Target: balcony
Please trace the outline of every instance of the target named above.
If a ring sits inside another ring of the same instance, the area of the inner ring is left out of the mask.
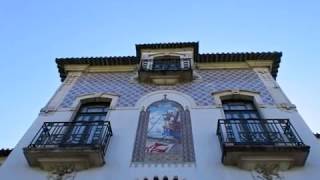
[[[141,65],[138,72],[139,76],[139,81],[141,82],[158,84],[163,85],[170,85],[175,84],[181,82],[185,82],[192,81],[193,77],[193,73],[191,64],[191,60],[190,58],[187,58],[183,59],[147,59],[141,60]]]
[[[93,167],[101,166],[105,163],[104,158],[112,133],[110,122],[106,121],[77,121],[75,122],[45,122],[32,140],[31,144],[24,149],[24,154],[28,162],[31,167],[39,167],[45,170],[51,170],[61,166],[78,170],[87,169]]]
[[[275,164],[279,166],[279,169],[284,170],[297,166],[303,166],[309,154],[310,146],[305,145],[288,119],[222,119],[218,120],[217,133],[220,143],[222,151],[222,163],[226,165],[237,166],[241,168],[251,170],[262,164]]]

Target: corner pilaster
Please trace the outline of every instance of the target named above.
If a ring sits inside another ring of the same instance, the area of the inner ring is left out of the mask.
[[[254,68],[253,70],[255,71],[259,78],[263,83],[271,95],[273,99],[276,106],[277,107],[281,109],[290,110],[295,110],[296,108],[296,106],[290,102],[290,101],[286,95],[284,93],[277,82],[274,79],[267,68]]]
[[[45,113],[57,111],[59,105],[60,105],[67,94],[71,89],[77,81],[79,77],[80,77],[82,73],[80,72],[69,72],[67,77],[66,78],[54,94],[45,107],[41,109],[40,113]]]

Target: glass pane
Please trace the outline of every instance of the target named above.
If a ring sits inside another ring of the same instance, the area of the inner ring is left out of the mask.
[[[233,115],[232,113],[232,118],[237,119],[241,118],[240,115],[241,114],[238,114],[234,113]]]
[[[254,110],[254,108],[252,104],[251,103],[247,103],[249,104],[246,104],[246,109],[249,110]]]
[[[82,107],[80,111],[81,112],[87,112],[87,107]]]
[[[255,119],[259,118],[258,112],[256,111],[254,106],[253,103],[245,101],[244,102],[238,101],[240,102],[230,102],[226,101],[228,102],[223,102],[223,108],[226,114],[228,113],[232,113],[232,118],[250,119]],[[227,115],[226,118],[228,118]],[[229,112],[226,112],[227,111]]]
[[[228,104],[223,104],[223,109],[225,110],[229,110],[229,108]]]
[[[78,114],[75,120],[80,121],[96,121],[105,120],[106,115],[108,110],[108,103],[100,103],[96,104],[91,104],[83,105],[78,113]]]
[[[102,107],[88,107],[88,111],[86,112],[103,112],[104,108]]]
[[[89,121],[90,119],[90,115],[79,115],[76,120],[79,121]]]
[[[244,105],[240,104],[233,104],[235,105],[231,105],[230,108],[232,110],[246,110],[246,107]]]
[[[230,114],[225,114],[227,120],[228,119],[232,119],[232,115]]]
[[[94,116],[94,121],[100,121],[105,119],[105,115],[96,115],[98,116]]]
[[[250,115],[251,114],[243,113],[242,116],[242,118],[247,119],[251,118]]]
[[[83,121],[83,116],[79,115],[81,116],[78,116],[76,120],[79,121]]]
[[[257,119],[258,117],[257,113],[255,112],[251,112],[250,114],[250,118]]]

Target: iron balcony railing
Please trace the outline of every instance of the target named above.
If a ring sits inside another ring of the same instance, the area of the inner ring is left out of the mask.
[[[109,143],[110,139],[112,135],[112,131],[111,126],[109,121],[75,121],[73,122],[45,122],[35,136],[32,141],[28,148],[66,148],[70,147],[75,148],[81,148],[85,147],[92,148],[99,148],[103,150],[104,154]]]
[[[219,119],[218,121],[217,132],[222,148],[225,146],[235,146],[239,145],[252,146],[261,146],[265,145],[285,147],[291,146],[294,147],[301,146],[305,146],[302,140],[288,119]]]
[[[146,59],[142,60],[140,71],[174,71],[191,70],[191,58],[184,58],[182,59],[173,59],[175,60],[169,59],[155,59],[157,60],[150,59]]]

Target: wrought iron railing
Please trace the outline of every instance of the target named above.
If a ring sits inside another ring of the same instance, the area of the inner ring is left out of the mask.
[[[257,146],[261,145],[282,146],[305,146],[302,140],[288,119],[221,119],[218,120],[217,133],[222,147],[223,146],[229,146],[246,145]]]
[[[101,148],[104,153],[109,143],[110,139],[112,135],[112,131],[111,126],[109,121],[75,121],[73,122],[45,122],[35,136],[32,141],[28,148],[57,148],[80,147],[78,148],[84,147]]]
[[[190,70],[191,68],[191,58],[184,58],[182,59],[169,60],[163,59],[156,59],[158,60],[146,59],[142,60],[140,71],[173,71]]]

